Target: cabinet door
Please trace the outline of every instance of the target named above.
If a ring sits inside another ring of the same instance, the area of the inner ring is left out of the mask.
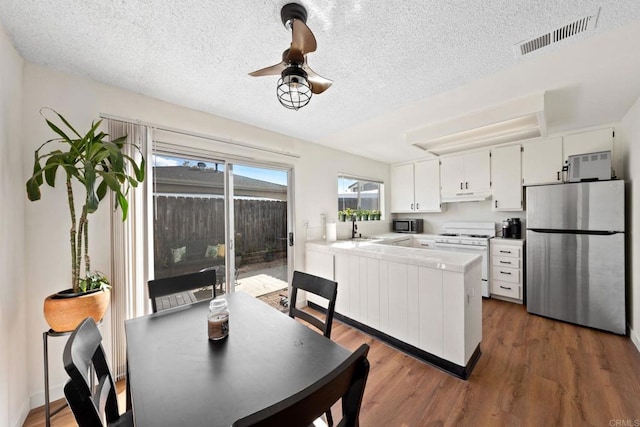
[[[568,135],[563,138],[563,150],[564,160],[567,160],[570,155],[589,153],[603,151],[613,151],[613,128],[604,128],[597,130]]]
[[[457,156],[445,157],[440,160],[440,171],[441,193],[445,195],[455,195],[464,192],[464,184],[465,180],[464,175],[464,158],[461,154]]]
[[[519,145],[496,148],[492,150],[491,163],[491,169],[493,196],[493,210],[498,211],[521,211],[523,208],[523,200],[521,164],[521,150]]]
[[[440,169],[439,160],[434,159],[417,162],[414,166],[414,182],[415,204],[415,210],[421,212],[441,212],[440,191]]]
[[[490,159],[489,150],[484,150],[482,151],[474,152],[465,154],[464,159],[464,184],[465,190],[471,191],[475,193],[480,192],[490,192]]]
[[[334,280],[334,255],[332,254],[312,251],[306,251],[305,256],[305,271],[310,274],[325,278],[329,280]],[[311,293],[307,293],[306,297],[307,301],[312,302],[324,308],[327,308],[327,300],[321,297]]]
[[[350,293],[349,284],[349,280],[350,276],[349,271],[349,255],[341,254],[335,257],[335,280],[338,284],[338,286],[335,311],[345,316],[350,317],[349,306],[349,297]]]
[[[414,205],[414,164],[404,164],[404,165],[391,166],[391,212],[412,212]]]
[[[522,177],[524,186],[532,185],[561,183],[561,172],[563,164],[562,149],[562,137],[555,137],[527,143],[523,143],[522,160]]]

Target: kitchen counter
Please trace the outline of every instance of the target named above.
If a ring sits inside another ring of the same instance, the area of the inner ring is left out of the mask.
[[[389,261],[401,262],[407,264],[450,271],[463,273],[481,263],[482,259],[481,255],[471,253],[457,252],[389,245],[381,242],[393,243],[391,242],[408,238],[408,236],[393,236],[389,239],[378,239],[354,241],[346,240],[333,242],[317,241],[307,241],[306,247],[318,251],[337,253],[359,254],[369,257]]]
[[[480,344],[482,336],[482,309],[481,284],[482,254],[439,250],[423,247],[429,236],[390,233],[373,238],[331,242],[319,241],[307,241],[305,249],[305,271],[338,282],[338,290],[335,308],[335,318],[362,330],[409,354],[463,379],[467,379],[480,356]],[[326,301],[308,293],[307,302],[317,308],[326,308]]]

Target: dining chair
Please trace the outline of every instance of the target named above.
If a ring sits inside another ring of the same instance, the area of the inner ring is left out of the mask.
[[[291,297],[289,303],[289,316],[292,318],[299,318],[309,323],[317,328],[323,333],[325,337],[330,338],[337,294],[337,282],[295,270],[292,281]],[[296,307],[298,289],[315,294],[328,300],[328,304],[325,315],[325,321],[305,311],[301,310]]]
[[[131,411],[119,414],[115,384],[101,343],[102,337],[93,318],[89,317],[80,323],[68,339],[63,354],[63,361],[64,367],[70,378],[64,387],[64,394],[77,422],[80,427],[112,426],[133,426],[133,415]],[[92,369],[98,379],[94,389],[90,386]]]
[[[340,399],[342,399],[342,417],[337,427],[357,427],[366,382],[370,367],[367,358],[369,347],[366,343],[357,348],[344,362],[320,380],[296,394],[262,410],[234,422],[232,427],[269,427],[274,426],[305,427],[310,425]]]
[[[183,275],[156,279],[148,281],[148,292],[152,307],[152,312],[154,313],[167,308],[172,308],[173,306],[190,304],[196,302],[195,297],[185,301],[176,301],[168,307],[158,306],[158,298],[165,297],[176,294],[183,293],[208,286],[212,286],[211,298],[215,298],[216,273],[216,269],[212,269]]]

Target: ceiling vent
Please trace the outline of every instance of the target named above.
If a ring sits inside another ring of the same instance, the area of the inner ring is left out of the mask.
[[[594,14],[583,17],[573,22],[538,37],[520,42],[514,45],[514,50],[516,57],[524,56],[545,47],[585,32],[595,30],[600,11],[599,7]]]

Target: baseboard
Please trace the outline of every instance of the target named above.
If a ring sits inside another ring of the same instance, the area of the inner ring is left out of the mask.
[[[58,386],[54,386],[50,385],[49,398],[51,402],[64,398],[64,384]],[[44,406],[45,400],[45,395],[44,390],[35,394],[30,397],[30,408],[32,409]]]
[[[18,418],[15,423],[11,424],[15,427],[22,427],[24,424],[30,411],[29,398],[25,396],[21,409],[20,409]]]
[[[629,334],[632,341],[638,351],[640,352],[640,337],[636,331],[634,331],[629,325]]]

